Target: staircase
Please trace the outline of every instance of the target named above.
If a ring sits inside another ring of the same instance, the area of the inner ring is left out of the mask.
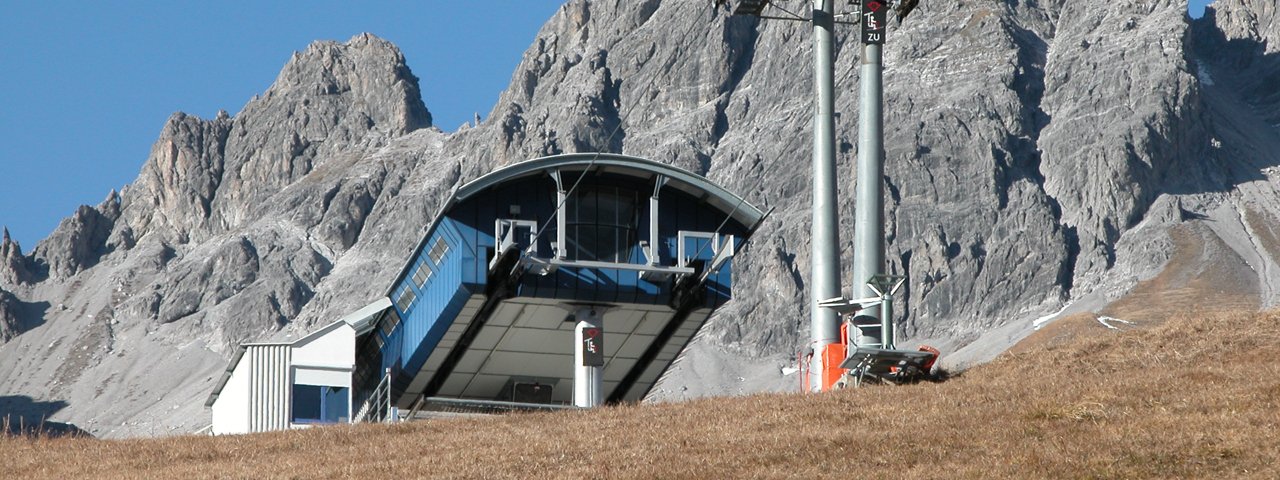
[[[397,420],[391,400],[391,371],[387,369],[382,379],[357,412],[352,423],[391,423]]]

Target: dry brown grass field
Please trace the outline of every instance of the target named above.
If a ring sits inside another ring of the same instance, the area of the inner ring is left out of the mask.
[[[815,395],[761,395],[666,404],[606,408],[593,411],[525,414],[489,418],[445,420],[395,425],[363,425],[255,435],[108,441],[79,438],[0,438],[0,476],[7,478],[253,478],[276,477],[466,478],[796,478],[801,477],[956,478],[1280,478],[1280,312],[1258,313],[1184,314],[1156,325],[1119,332],[1104,330],[1063,342],[1043,342],[1021,349],[941,383],[872,387]]]

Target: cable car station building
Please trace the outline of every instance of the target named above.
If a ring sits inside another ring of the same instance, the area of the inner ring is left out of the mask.
[[[639,401],[654,386],[713,311],[731,298],[732,259],[765,215],[741,198],[693,173],[646,159],[610,154],[569,154],[529,160],[492,172],[459,188],[445,204],[391,284],[384,297],[292,344],[245,344],[235,356],[206,404],[213,409],[213,434],[296,428],[312,423],[386,421],[442,405],[517,408],[591,407],[609,402]],[[318,344],[333,356],[329,360],[315,356]]]

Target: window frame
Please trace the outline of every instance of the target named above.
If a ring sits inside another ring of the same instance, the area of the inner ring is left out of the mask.
[[[407,312],[416,303],[417,295],[414,289],[409,285],[404,285],[401,289],[396,298],[395,305],[401,312]]]
[[[428,266],[428,262],[423,261],[419,263],[412,276],[412,279],[415,285],[420,289],[424,288],[426,284],[434,274],[434,271]]]
[[[566,207],[565,239],[568,244],[568,258],[581,261],[600,261],[616,263],[629,263],[639,242],[640,222],[642,205],[640,192],[627,188],[610,185],[594,185],[582,188],[570,198]],[[602,232],[608,232],[612,245],[601,248]],[[601,214],[612,213],[612,219],[602,219]],[[589,232],[592,239],[585,238],[584,232]],[[601,200],[608,198],[608,204],[602,204]]]
[[[450,249],[448,244],[443,237],[440,236],[429,251],[428,256],[434,265],[440,265]]]
[[[311,425],[349,423],[351,422],[351,388],[347,387],[330,385],[318,385],[296,383],[292,384],[289,419],[291,423]],[[304,397],[298,393],[300,388],[309,389],[313,388],[318,389],[316,398],[317,404],[312,406],[318,408],[319,413],[318,418],[303,418],[298,416],[299,399]],[[327,412],[335,405],[330,405],[330,398],[341,398],[342,410],[338,412]]]
[[[401,321],[401,316],[394,308],[392,310],[384,314],[381,323],[381,328],[383,335],[389,337]]]

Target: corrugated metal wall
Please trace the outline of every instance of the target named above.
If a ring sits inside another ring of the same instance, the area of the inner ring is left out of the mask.
[[[247,350],[245,356],[249,363],[251,375],[249,398],[249,409],[250,415],[249,432],[258,432],[287,429],[289,425],[289,417],[291,388],[289,376],[290,354],[292,348],[288,345],[250,345]]]
[[[434,245],[437,238],[443,238],[449,246],[449,250],[438,265],[428,257],[429,248],[422,251],[419,261],[428,263],[435,273],[427,281],[422,289],[417,289],[410,277],[405,278],[400,285],[406,285],[418,292],[418,299],[406,312],[402,312],[402,321],[385,346],[383,352],[384,368],[392,368],[398,377],[401,369],[411,372],[408,377],[401,377],[407,382],[425,362],[428,356],[454,321],[474,289],[481,288],[472,282],[485,280],[486,263],[477,258],[483,258],[483,253],[477,253],[458,228],[468,228],[451,219],[445,219],[440,222],[434,236],[427,244]]]

